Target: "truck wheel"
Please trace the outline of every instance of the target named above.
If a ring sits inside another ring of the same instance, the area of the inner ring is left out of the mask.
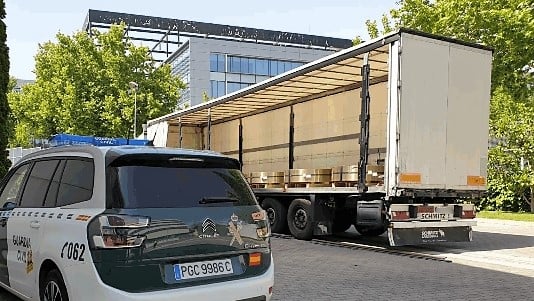
[[[49,271],[46,276],[44,280],[40,285],[40,301],[68,301],[69,299],[67,292],[67,290],[60,272],[56,269],[52,269],[54,270]]]
[[[341,212],[336,212],[336,214],[333,223],[333,233],[339,233],[347,231],[352,225],[352,217],[349,213],[339,211]]]
[[[361,226],[355,225],[356,230],[363,236],[367,236],[369,237],[374,236],[378,236],[384,233],[387,229],[387,227],[383,226],[377,226],[379,227],[373,226]]]
[[[279,233],[286,233],[288,228],[287,221],[287,208],[278,200],[270,198],[263,199],[262,206],[267,214],[272,232]]]
[[[289,229],[291,233],[295,238],[303,240],[310,240],[313,235],[313,227],[312,218],[311,201],[304,199],[296,199],[291,202],[288,211],[288,215],[287,217]]]

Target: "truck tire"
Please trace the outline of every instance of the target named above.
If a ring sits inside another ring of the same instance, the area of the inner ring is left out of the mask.
[[[355,225],[356,230],[363,236],[366,236],[370,237],[374,236],[378,236],[384,233],[387,229],[387,227],[385,226],[363,226]]]
[[[343,211],[339,211],[341,212],[336,212],[336,214],[333,222],[332,231],[334,233],[341,233],[347,231],[352,225],[352,220],[353,218],[350,213],[345,212]]]
[[[263,209],[266,211],[269,221],[272,232],[279,233],[287,233],[288,228],[287,221],[287,208],[279,200],[271,198],[267,198],[263,200],[262,205]]]
[[[289,206],[287,218],[289,229],[291,233],[295,238],[303,240],[311,240],[313,236],[313,225],[312,218],[311,201],[304,199],[294,199]]]

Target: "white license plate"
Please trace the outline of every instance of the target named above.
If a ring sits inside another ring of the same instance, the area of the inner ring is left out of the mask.
[[[224,259],[220,260],[216,260],[196,262],[179,264],[174,265],[174,272],[176,280],[182,280],[214,276],[222,275],[233,274],[233,268],[232,264],[231,259]]]
[[[418,213],[417,216],[419,219],[426,220],[445,220],[452,219],[453,217],[453,215],[449,213],[432,213],[428,212],[430,213]]]

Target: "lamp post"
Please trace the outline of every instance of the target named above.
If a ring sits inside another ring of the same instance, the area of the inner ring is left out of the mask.
[[[136,94],[138,89],[138,85],[136,82],[131,81],[129,84],[130,89],[134,91],[134,127],[133,131],[134,140],[136,137],[136,132],[137,114],[137,105]]]

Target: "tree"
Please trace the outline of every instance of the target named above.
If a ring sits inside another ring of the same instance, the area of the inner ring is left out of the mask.
[[[45,138],[60,132],[84,135],[107,136],[132,136],[134,121],[134,102],[137,101],[137,133],[141,132],[142,123],[149,119],[161,116],[175,110],[183,84],[179,77],[172,75],[169,64],[158,65],[151,59],[147,48],[134,46],[129,40],[124,40],[124,25],[114,25],[105,33],[95,31],[90,35],[85,32],[78,32],[70,36],[58,33],[56,42],[47,42],[41,45],[35,57],[36,63],[36,83],[25,85],[21,93],[12,93],[9,98],[13,113],[15,128],[12,143],[19,145],[29,144],[30,138]],[[136,100],[129,86],[130,82],[137,82]]]
[[[534,187],[534,174],[529,164],[520,164],[521,158],[534,164],[532,136],[534,115],[534,42],[534,7],[531,0],[404,0],[399,3],[399,7],[393,9],[380,20],[381,28],[375,20],[366,22],[370,36],[375,37],[401,27],[405,27],[487,45],[493,48],[492,92],[490,124],[490,136],[507,142],[490,150],[488,170],[488,188],[490,198],[482,201],[482,205],[493,209],[524,210],[528,207],[533,211]]]
[[[517,211],[529,211],[534,213],[534,99],[524,102],[518,102],[502,88],[500,87],[494,91],[491,112],[490,132],[495,139],[501,143],[490,149],[488,169],[489,191],[489,198],[482,201],[482,205],[487,208]]]
[[[5,175],[11,164],[7,157],[8,157],[7,148],[9,132],[9,123],[8,118],[10,109],[8,104],[7,97],[9,79],[9,63],[8,48],[6,44],[6,26],[3,20],[6,16],[5,9],[5,4],[3,0],[0,0],[0,74],[0,178]]]
[[[467,0],[405,0],[400,2],[399,8],[392,9],[389,14],[382,17],[382,30],[378,29],[377,21],[368,20],[366,23],[371,37],[392,31],[399,27],[405,27],[420,30],[425,32],[448,36],[467,41],[484,44],[494,48],[494,56],[492,78],[493,88],[500,86],[507,90],[515,99],[524,99],[533,92],[529,87],[534,86],[534,74],[528,70],[534,70],[534,18],[534,7],[531,0],[479,0],[475,1]]]

